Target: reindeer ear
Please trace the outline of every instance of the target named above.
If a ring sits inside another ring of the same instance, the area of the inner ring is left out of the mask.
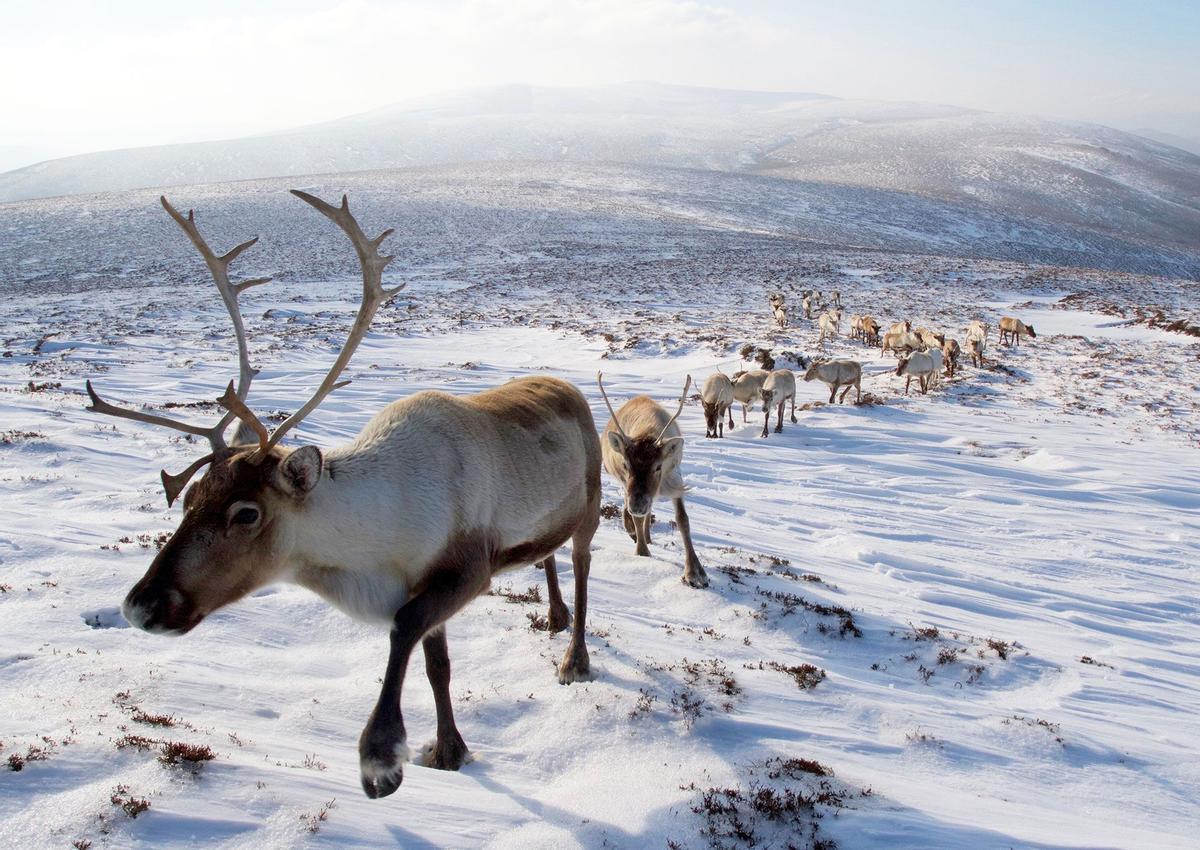
[[[626,447],[626,440],[620,433],[614,430],[609,430],[605,435],[609,448],[613,451],[619,454],[624,454]]]
[[[280,482],[286,490],[299,495],[307,495],[319,482],[323,466],[323,455],[318,447],[310,445],[297,449],[289,454],[281,463],[279,469]]]
[[[683,437],[672,437],[661,439],[660,444],[664,450],[664,461],[677,460],[682,454],[684,440]]]

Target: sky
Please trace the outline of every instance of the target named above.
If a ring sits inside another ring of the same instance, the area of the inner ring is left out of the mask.
[[[140,0],[1,0],[0,19],[0,172],[57,156],[108,149],[259,134],[340,117],[414,97],[468,87],[506,83],[589,85],[636,80],[727,88],[815,92],[839,97],[940,102],[982,109],[1097,122],[1132,130],[1151,129],[1200,141],[1200,8],[1198,0],[1077,0],[984,2],[853,0],[725,0],[263,0],[211,0],[188,4]]]

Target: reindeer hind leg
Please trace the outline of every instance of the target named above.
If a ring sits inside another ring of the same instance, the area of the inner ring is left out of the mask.
[[[433,691],[437,720],[437,737],[433,745],[425,754],[425,766],[445,770],[458,770],[467,759],[468,750],[455,724],[449,687],[451,671],[445,628],[438,628],[426,636],[422,641],[425,658],[427,677]]]
[[[699,559],[694,549],[690,531],[690,521],[682,498],[674,498],[674,504],[677,524],[684,543],[686,555],[685,566],[682,581],[693,587],[701,588],[708,586],[709,582],[706,572]]]

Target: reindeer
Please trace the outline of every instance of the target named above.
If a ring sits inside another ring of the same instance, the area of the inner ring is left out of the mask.
[[[337,381],[380,308],[404,287],[383,288],[382,273],[392,258],[377,251],[391,230],[366,238],[343,197],[340,209],[299,190],[292,192],[342,229],[357,252],[363,279],[362,302],[345,343],[315,393],[271,433],[245,403],[253,376],[237,296],[265,278],[231,284],[227,267],[255,238],[218,257],[205,243],[190,211],[185,219],[162,197],[162,204],[204,257],[234,324],[240,367],[236,392],[232,380],[219,402],[227,412],[209,428],[109,404],[87,382],[92,411],[167,427],[206,438],[212,450],[178,475],[161,472],[169,506],[184,490],[184,514],[176,531],[123,602],[128,622],[151,633],[181,635],[191,631],[211,613],[274,581],[290,581],[310,589],[356,619],[390,624],[390,653],[378,701],[359,740],[362,787],[369,798],[388,796],[401,785],[408,742],[399,701],[410,654],[421,643],[436,707],[437,737],[424,763],[438,769],[458,769],[469,753],[453,717],[445,622],[485,589],[496,572],[538,562],[545,568],[552,629],[564,629],[571,618],[559,591],[553,554],[569,538],[573,545],[575,619],[571,639],[557,673],[561,684],[585,679],[590,671],[585,634],[590,542],[599,523],[600,448],[589,406],[576,387],[552,377],[526,377],[469,397],[425,390],[386,407],[348,444],[324,452],[313,444],[286,450],[279,442],[345,382]],[[223,436],[235,417],[241,423],[232,445]],[[190,488],[187,482],[205,465],[208,471]]]
[[[781,433],[783,429],[783,414],[785,403],[790,399],[791,403],[790,414],[790,421],[794,424],[798,422],[795,412],[795,404],[796,386],[794,373],[788,369],[776,369],[769,373],[763,383],[760,392],[765,414],[762,438],[768,438],[771,408],[773,404],[778,404],[776,433]]]
[[[819,328],[820,330],[818,342],[823,345],[827,337],[837,337],[840,328],[841,312],[840,308],[834,308],[820,315],[819,322]]]
[[[719,371],[707,378],[701,393],[701,399],[706,421],[706,438],[723,438],[725,416],[728,415],[730,430],[734,427],[732,408],[735,399],[733,384],[728,376]]]
[[[1019,339],[1023,335],[1036,339],[1036,334],[1032,325],[1026,324],[1020,320],[1013,317],[1002,317],[999,324],[1000,340],[1000,345],[1009,344],[1019,348]]]
[[[879,344],[880,325],[877,320],[870,316],[862,316],[860,323],[861,332],[860,336],[863,342],[868,346]]]
[[[684,543],[686,558],[682,581],[696,588],[708,587],[708,577],[693,547],[688,516],[683,499],[686,489],[679,470],[682,459],[684,441],[676,421],[682,411],[691,379],[688,375],[675,415],[670,416],[664,408],[648,396],[642,395],[629,400],[618,411],[614,410],[603,387],[602,373],[598,373],[597,382],[611,417],[604,430],[601,443],[603,466],[622,486],[625,502],[623,516],[625,528],[636,543],[636,555],[649,556],[651,509],[655,498],[666,497],[673,500],[677,525]]]
[[[748,410],[760,396],[761,387],[768,377],[770,373],[764,369],[748,370],[734,373],[732,384],[734,398],[736,402],[741,402],[743,410],[743,425],[748,422]],[[730,427],[733,427],[732,415],[730,407]]]

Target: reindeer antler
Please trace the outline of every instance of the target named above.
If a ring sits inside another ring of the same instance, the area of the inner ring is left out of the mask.
[[[363,281],[363,296],[353,326],[338,356],[315,393],[306,402],[267,437],[265,426],[242,404],[229,405],[226,398],[221,402],[259,435],[260,447],[251,460],[260,461],[292,429],[321,404],[330,393],[351,382],[337,380],[368,330],[378,308],[404,289],[406,283],[386,290],[382,285],[382,272],[395,257],[382,255],[377,251],[381,243],[395,231],[389,227],[373,239],[367,238],[350,212],[347,196],[343,195],[340,207],[334,207],[321,199],[303,191],[293,189],[292,194],[309,204],[335,223],[350,239],[359,258]]]
[[[607,395],[602,382],[602,372],[598,371],[597,376],[598,385],[603,398],[609,410],[614,425],[619,433],[627,440],[629,439],[627,435],[624,431]]]
[[[223,255],[218,255],[209,247],[196,226],[193,209],[184,218],[163,196],[159,196],[162,206],[183,230],[204,259],[229,314],[234,328],[239,360],[239,375],[236,393],[237,399],[244,400],[257,371],[250,366],[244,325],[238,304],[238,295],[247,288],[269,282],[271,277],[259,277],[231,284],[228,275],[229,264],[258,241],[258,236],[237,245]],[[169,505],[175,499],[198,469],[212,460],[216,453],[228,447],[223,434],[236,415],[229,411],[215,424],[209,427],[196,426],[169,417],[146,413],[116,406],[104,401],[87,380],[86,387],[91,403],[88,409],[101,414],[143,422],[206,438],[213,452],[190,466],[183,473],[173,476],[163,470],[162,477]]]
[[[666,432],[675,421],[681,413],[686,399],[687,393],[692,381],[690,373],[686,379],[684,388],[680,398],[678,407],[675,413],[663,428],[657,439],[661,440]]]
[[[208,428],[189,424],[167,417],[121,408],[103,401],[87,381],[87,389],[95,412],[149,423],[207,438],[213,451],[178,475],[161,472],[169,504],[173,502],[196,472],[227,448],[224,433],[234,418],[240,419],[245,429],[257,436],[259,447],[249,459],[256,464],[333,391],[350,382],[337,380],[365,335],[378,308],[404,289],[405,284],[389,289],[382,287],[382,272],[394,257],[380,255],[378,249],[383,240],[394,232],[389,228],[373,239],[367,238],[350,212],[347,197],[343,195],[341,206],[335,207],[303,191],[292,190],[293,194],[308,203],[339,226],[349,237],[359,258],[363,277],[363,297],[351,331],[333,365],[313,396],[271,433],[245,403],[251,382],[258,371],[250,367],[245,330],[237,300],[242,290],[271,280],[265,277],[230,283],[227,268],[234,259],[257,242],[257,237],[237,245],[222,256],[213,252],[197,229],[192,210],[185,217],[178,213],[164,197],[160,198],[163,207],[181,227],[205,260],[233,322],[239,355],[239,376],[236,387],[232,380],[218,401],[226,411],[218,423]]]

